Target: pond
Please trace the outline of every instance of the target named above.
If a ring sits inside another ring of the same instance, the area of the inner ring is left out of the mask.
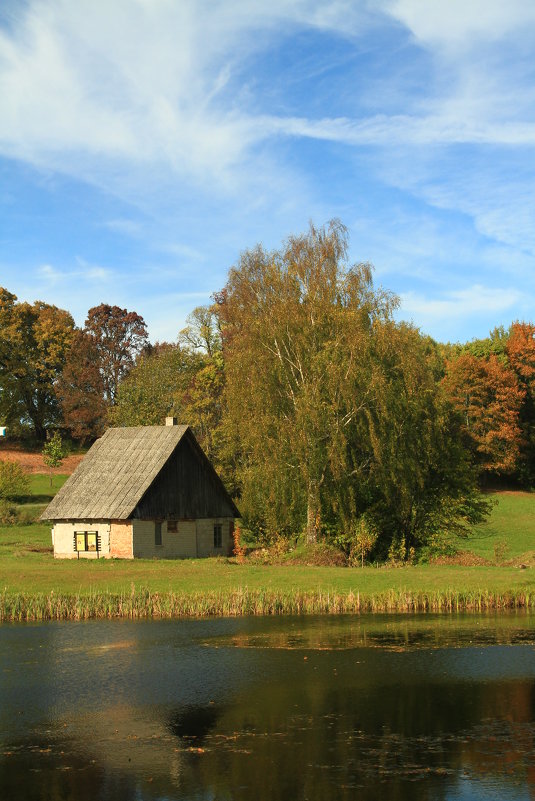
[[[0,626],[0,798],[12,801],[86,801],[226,800],[374,799],[521,800],[535,798],[535,619],[523,613],[497,616],[405,616],[266,618],[139,622],[123,621]]]

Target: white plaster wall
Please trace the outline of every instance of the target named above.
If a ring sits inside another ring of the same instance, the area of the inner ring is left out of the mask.
[[[110,554],[110,526],[109,522],[103,521],[77,521],[73,522],[59,522],[55,523],[52,529],[52,542],[54,549],[54,556],[57,558],[86,558],[90,559],[103,558],[109,558]],[[74,550],[73,542],[75,532],[81,532],[83,531],[97,531],[100,536],[101,548],[100,552],[78,552]]]

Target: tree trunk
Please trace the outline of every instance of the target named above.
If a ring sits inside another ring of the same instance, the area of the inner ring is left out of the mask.
[[[308,485],[307,520],[307,531],[306,538],[307,544],[315,544],[319,538],[321,519],[320,486],[320,482],[316,479],[310,479]]]

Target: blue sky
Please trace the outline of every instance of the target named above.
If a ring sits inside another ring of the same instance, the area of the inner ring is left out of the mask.
[[[242,251],[259,243],[276,248],[286,236],[338,216],[349,228],[351,260],[373,262],[376,282],[401,296],[400,318],[410,320],[438,340],[465,341],[516,319],[535,320],[535,4],[530,0],[112,0],[4,0],[0,5],[0,282],[22,300],[44,300],[70,310],[80,325],[90,307],[106,301],[139,312],[146,319],[152,340],[174,340],[188,313],[224,285],[227,272]]]

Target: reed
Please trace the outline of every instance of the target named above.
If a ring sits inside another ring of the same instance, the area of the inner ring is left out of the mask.
[[[498,592],[488,590],[412,592],[405,590],[394,590],[368,595],[351,591],[344,593],[332,591],[290,591],[240,588],[205,592],[159,592],[132,585],[130,592],[114,593],[93,590],[85,594],[39,593],[12,593],[6,590],[0,594],[0,621],[4,622],[125,618],[135,619],[197,617],[228,617],[262,615],[288,615],[440,612],[446,613],[463,611],[476,612],[498,611],[509,609],[530,609],[535,607],[535,596],[526,590],[514,590]]]

